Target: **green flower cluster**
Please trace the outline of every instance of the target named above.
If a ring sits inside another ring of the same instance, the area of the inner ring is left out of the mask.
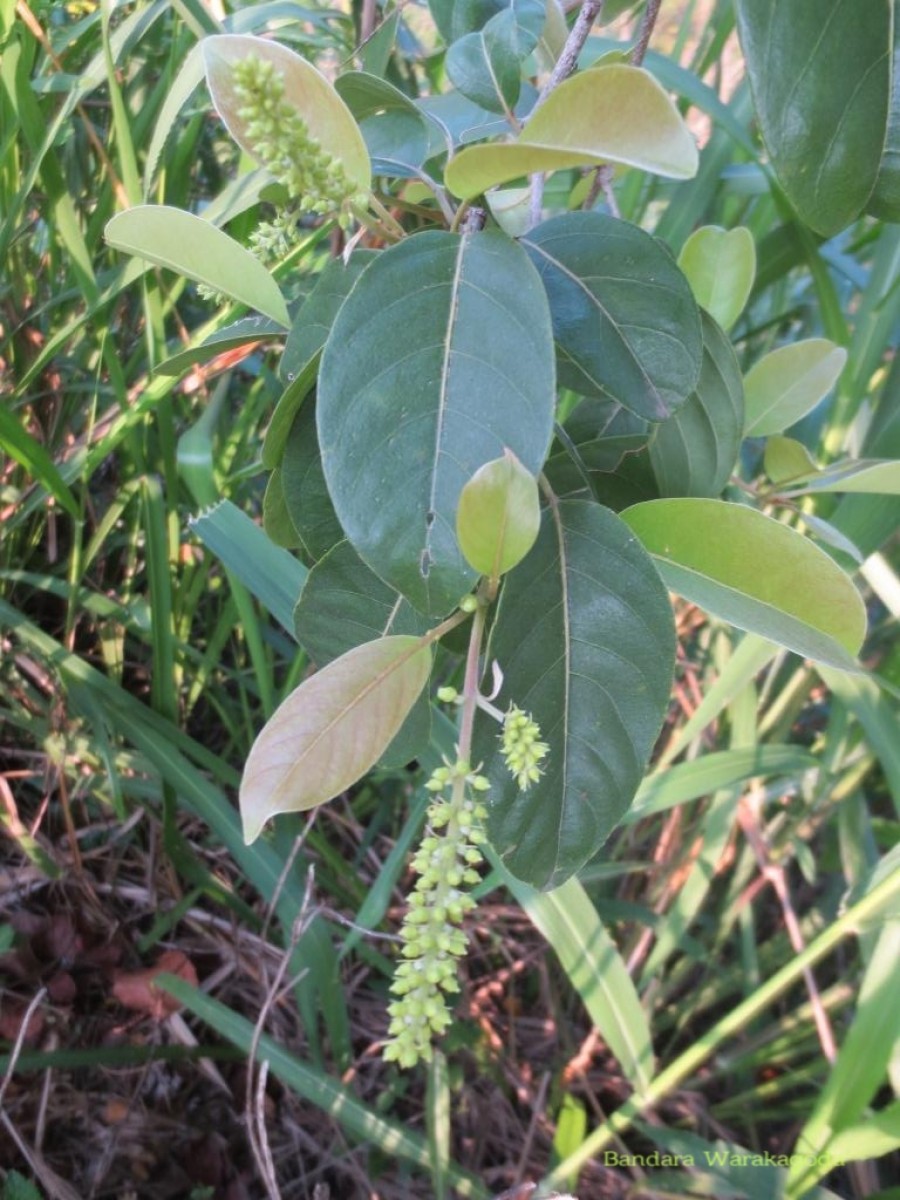
[[[486,839],[480,827],[488,813],[479,798],[490,786],[486,778],[472,771],[467,763],[459,761],[437,769],[425,786],[436,795],[428,814],[428,830],[412,862],[418,877],[401,931],[403,950],[391,989],[396,998],[389,1006],[391,1039],[384,1050],[384,1058],[408,1069],[432,1058],[432,1037],[444,1033],[452,1019],[445,996],[459,992],[455,962],[466,953],[467,935],[459,926],[476,903],[463,888],[479,882],[477,867],[484,861],[480,847]]]
[[[277,260],[285,257],[295,243],[297,236],[297,223],[299,214],[295,207],[278,213],[271,221],[262,221],[250,235],[250,245],[256,256],[265,262]]]
[[[285,88],[284,79],[274,64],[251,55],[232,65],[232,80],[239,103],[238,115],[245,125],[246,138],[252,143],[256,157],[286,189],[291,200],[297,202],[297,212],[334,213],[350,203],[367,204],[367,197],[355,196],[355,187],[340,162],[324,151],[298,111],[284,96]]]
[[[549,751],[549,746],[540,740],[540,729],[533,717],[512,704],[503,719],[503,730],[500,738],[506,766],[515,777],[520,789],[524,791],[541,777],[544,769],[539,765]]]

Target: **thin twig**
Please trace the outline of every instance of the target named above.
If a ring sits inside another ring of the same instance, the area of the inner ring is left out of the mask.
[[[600,14],[605,0],[585,0],[560,55],[531,112],[530,117],[540,108],[553,90],[575,70],[579,57],[593,25]],[[531,195],[530,210],[532,227],[539,222],[542,209],[544,178],[542,173],[531,175]]]
[[[773,863],[769,855],[769,849],[759,825],[758,810],[749,796],[739,803],[738,820],[756,859],[762,877],[771,884],[782,910],[786,930],[795,953],[800,955],[806,948],[799,922],[792,903],[783,866]],[[803,976],[809,996],[812,1013],[824,1057],[833,1065],[838,1054],[833,1031],[811,968],[807,967],[803,969]]]
[[[661,0],[648,0],[638,35],[637,41],[630,55],[630,63],[636,67],[641,65],[645,56],[661,5]]]
[[[595,168],[593,179],[583,206],[584,211],[592,209],[602,190],[611,214],[617,218],[621,217],[612,187],[613,168],[608,163]],[[629,57],[632,66],[640,66],[646,54],[651,36],[656,23],[661,5],[661,0],[648,0],[635,44]]]
[[[14,1045],[10,1054],[8,1066],[0,1085],[0,1106],[15,1069],[16,1063],[21,1053],[32,1017],[47,993],[47,989],[42,986],[29,1003],[21,1022]]]
[[[282,982],[296,947],[311,922],[319,913],[318,907],[310,907],[314,884],[314,869],[310,865],[300,909],[292,927],[289,942],[272,982],[268,989],[255,1024],[248,1055],[248,1071],[245,1101],[245,1118],[251,1151],[270,1200],[282,1200],[275,1176],[264,1123],[264,1111],[261,1107],[259,1087],[254,1088],[253,1069],[263,1031],[269,1012],[279,995]],[[268,1062],[263,1060],[260,1064],[260,1077],[266,1078],[268,1070]],[[300,844],[308,831],[308,826],[301,838]]]
[[[550,76],[544,85],[531,112],[530,117],[540,108],[553,90],[575,70],[579,57],[593,25],[600,14],[605,0],[584,0],[582,7]]]

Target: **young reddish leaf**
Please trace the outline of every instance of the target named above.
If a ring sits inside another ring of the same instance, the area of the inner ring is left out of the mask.
[[[537,481],[508,448],[502,457],[487,463],[476,472],[462,490],[457,515],[457,536],[463,553],[470,564],[483,575],[497,578],[510,570],[522,560],[534,544],[540,527],[540,507]]]
[[[415,636],[397,635],[358,645],[300,684],[278,708],[255,741],[246,764],[239,796],[246,843],[256,840],[266,821],[277,813],[303,811],[330,800],[362,777],[378,760],[397,733],[431,673],[431,648]]]

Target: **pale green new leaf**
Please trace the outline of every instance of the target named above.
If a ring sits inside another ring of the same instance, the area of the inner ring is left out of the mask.
[[[180,209],[168,206],[138,205],[114,216],[106,226],[105,235],[109,246],[171,270],[257,310],[286,329],[290,323],[287,306],[277,285],[269,272],[253,254],[208,221]]]
[[[730,329],[743,310],[750,293],[755,276],[756,262],[755,244],[750,230],[742,226],[727,231],[717,226],[705,226],[694,231],[685,243],[678,258],[678,264],[690,282],[699,305],[710,313],[724,330]]]
[[[334,798],[368,771],[395,737],[427,680],[431,669],[431,649],[418,637],[397,635],[358,645],[300,684],[277,709],[255,741],[246,764],[240,790],[240,807],[246,843],[254,842],[268,819],[279,813],[306,810]]]
[[[848,1162],[880,1157],[900,1148],[900,1102],[895,1102],[885,1110],[868,1114],[861,1123],[847,1127],[839,1132],[829,1143],[829,1153],[834,1161]]]
[[[524,468],[511,452],[506,451],[503,457],[486,464],[473,475],[461,492],[457,514],[457,533],[460,546],[468,562],[481,574],[496,579],[510,570],[528,553],[537,537],[541,522],[538,485],[534,476]]]
[[[779,485],[787,481],[804,479],[816,474],[819,469],[808,449],[796,439],[775,435],[767,439],[764,456],[764,468],[767,475],[774,484]]]
[[[698,162],[697,146],[675,105],[654,78],[642,68],[616,63],[572,76],[555,89],[528,122],[517,141],[464,148],[449,161],[445,174],[446,185],[458,198],[471,199],[493,186],[530,174],[573,167],[617,163],[677,179],[689,179],[696,173]]]
[[[818,472],[804,482],[802,490],[806,492],[850,493],[862,493],[900,496],[900,460],[848,460],[836,463]]]
[[[313,66],[287,47],[270,40],[247,35],[223,34],[206,38],[202,43],[208,85],[216,110],[236,142],[252,157],[259,159],[257,148],[246,132],[246,120],[241,114],[241,104],[234,87],[232,69],[235,63],[252,56],[273,65],[280,72],[285,84],[284,98],[303,119],[309,132],[327,156],[339,161],[350,181],[362,192],[368,192],[371,184],[371,168],[368,151],[358,126],[347,106],[327,79]]]
[[[850,671],[859,669],[855,659],[866,632],[866,610],[858,590],[832,558],[794,530],[747,506],[716,500],[687,498],[648,501],[628,509],[621,515],[651,553],[666,584],[672,590],[732,624],[776,642],[805,657]]]
[[[745,376],[745,436],[756,436],[780,433],[794,424],[814,408],[827,394],[837,381],[847,360],[847,351],[824,338],[815,338],[793,343],[775,350],[757,362]]]

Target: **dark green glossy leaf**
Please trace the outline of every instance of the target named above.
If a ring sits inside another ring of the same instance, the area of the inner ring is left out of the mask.
[[[663,246],[636,226],[601,213],[583,212],[559,216],[540,225],[522,242],[542,277],[550,303],[561,383],[582,394],[610,398],[642,418],[659,421],[671,415],[697,387],[703,352],[700,313],[686,278]]]
[[[271,472],[264,495],[263,508],[263,527],[267,535],[277,546],[289,549],[300,547],[301,541],[291,520],[286,503],[281,470],[277,468]]]
[[[346,72],[335,81],[335,88],[358,122],[376,173],[390,173],[397,166],[419,168],[429,156],[430,134],[427,120],[420,109],[401,91],[386,81],[366,72]]]
[[[545,5],[537,0],[514,0],[489,19],[482,28],[471,32],[453,42],[446,55],[447,75],[462,94],[489,111],[504,113],[514,106],[519,97],[521,77],[521,64],[534,48],[544,23]]]
[[[322,666],[362,643],[393,634],[423,635],[431,624],[399,595],[373,574],[346,540],[333,547],[310,571],[294,611],[295,632],[297,639],[317,666]],[[417,700],[399,732],[379,761],[383,767],[403,766],[417,756],[428,742],[431,728],[431,709],[428,695],[424,693]]]
[[[506,578],[489,647],[505,676],[498,704],[505,709],[511,702],[532,713],[550,749],[542,778],[523,793],[505,767],[498,745],[496,723],[479,713],[474,758],[483,759],[492,782],[489,839],[513,874],[542,889],[559,886],[597,852],[633,800],[668,706],[675,650],[673,618],[667,594],[648,555],[618,517],[594,502],[564,501],[545,512],[541,532],[532,553]]]
[[[298,539],[294,544],[300,544],[311,561],[316,562],[343,539],[345,535],[335,513],[325,482],[318,442],[314,402],[311,398],[300,410],[290,430],[279,471],[285,508]]]
[[[470,33],[453,43],[447,52],[446,65],[448,77],[461,94],[488,111],[504,114],[518,100],[520,81],[520,58],[517,52],[516,25],[511,13],[507,11],[498,14],[479,31]]]
[[[613,401],[588,397],[580,402],[566,420],[544,472],[556,494],[566,498],[580,493],[583,498],[590,494],[598,480],[598,476],[618,472],[627,457],[632,458],[647,446],[652,426]],[[600,500],[609,507],[617,507],[604,500]]]
[[[868,206],[868,211],[884,221],[900,222],[900,16],[895,3],[891,98],[886,137],[876,185]]]
[[[854,220],[864,210],[875,188],[887,131],[891,80],[891,0],[789,0],[737,0],[739,30],[762,134],[779,181],[802,219],[818,233],[830,237]]]
[[[508,7],[509,0],[429,0],[429,8],[443,38],[448,45],[467,34],[480,29],[495,15]]]
[[[323,355],[317,405],[319,440],[328,487],[341,525],[360,555],[384,580],[431,616],[448,612],[473,583],[474,571],[463,559],[454,531],[459,492],[479,467],[510,449],[530,472],[539,473],[551,439],[555,387],[552,336],[545,295],[525,252],[502,234],[492,231],[460,236],[435,231],[416,235],[382,253],[361,277],[336,318]]]
[[[296,316],[287,339],[279,368],[280,376],[288,385],[276,408],[266,434],[262,452],[263,465],[271,469],[278,465],[296,413],[316,381],[320,355],[338,311],[363,270],[377,256],[377,252],[363,249],[354,251],[346,265],[342,259],[335,259],[328,264]]]
[[[742,375],[729,339],[711,316],[701,310],[703,329],[703,363],[697,388],[682,407],[670,418],[657,426],[649,447],[649,456],[660,494],[664,496],[718,496],[727,484],[737,459],[743,432],[744,412]]]

